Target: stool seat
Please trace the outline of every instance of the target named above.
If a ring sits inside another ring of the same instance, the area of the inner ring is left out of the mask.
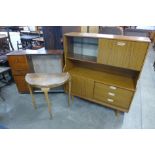
[[[28,83],[32,86],[38,87],[41,88],[52,88],[62,85],[67,81],[68,81],[70,76],[68,72],[66,73],[53,73],[49,74],[45,73],[47,74],[43,73],[30,73],[26,74],[26,75],[25,79],[27,83]]]

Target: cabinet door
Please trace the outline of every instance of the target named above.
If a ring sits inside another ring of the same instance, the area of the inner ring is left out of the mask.
[[[100,39],[99,42],[99,50],[97,62],[103,64],[114,66],[118,67],[131,69],[136,70],[141,70],[141,68],[143,64],[145,56],[147,51],[148,43],[142,42],[138,42],[122,40],[106,39]]]
[[[113,66],[122,67],[128,67],[129,62],[130,52],[131,42],[125,41],[121,41],[109,39],[100,39],[99,42],[99,46],[98,63],[100,63],[105,64]]]
[[[80,96],[88,98],[93,98],[93,94],[94,82],[93,80],[85,78],[80,76],[74,75],[72,75],[71,78],[72,78],[71,80],[72,84],[71,91],[73,94],[74,95]]]
[[[132,69],[140,71],[143,65],[144,61],[148,48],[149,44],[148,43],[134,42],[133,48],[135,49],[131,51],[129,66],[130,69]]]
[[[25,76],[14,76],[14,78],[16,85],[18,89],[18,92],[23,93],[29,92],[27,84],[25,80]]]

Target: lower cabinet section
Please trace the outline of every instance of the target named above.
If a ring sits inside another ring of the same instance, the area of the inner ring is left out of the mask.
[[[112,105],[117,106],[121,108],[123,108],[128,109],[132,100],[132,99],[134,92],[126,90],[127,89],[116,88],[118,87],[103,84],[101,83],[95,82],[94,91],[94,99],[105,102]]]
[[[71,91],[73,95],[85,98],[86,99],[91,100],[98,103],[111,107],[112,107],[115,109],[121,109],[125,111],[128,111],[131,102],[134,94],[134,91],[132,91],[125,89],[119,88],[114,86],[101,83],[91,79],[86,78],[81,76],[75,75],[71,75],[72,79],[72,86]]]
[[[18,87],[18,92],[22,93],[29,92],[27,84],[25,80],[25,76],[14,76],[14,79],[16,83],[17,89]]]

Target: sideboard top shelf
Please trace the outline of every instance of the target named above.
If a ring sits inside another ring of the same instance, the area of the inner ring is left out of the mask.
[[[80,37],[95,38],[100,38],[111,39],[126,40],[134,41],[145,42],[150,42],[150,39],[148,37],[144,37],[130,36],[117,35],[105,34],[90,33],[81,33],[75,32],[72,32],[64,34],[65,36],[76,37]]]

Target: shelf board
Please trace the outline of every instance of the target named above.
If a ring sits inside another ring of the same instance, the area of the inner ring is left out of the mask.
[[[76,67],[68,71],[72,75],[82,76],[89,79],[94,79],[92,80],[97,81],[108,85],[112,85],[120,88],[126,89],[131,91],[135,91],[136,88],[135,83],[135,79],[131,77],[123,76],[110,73],[98,71],[93,70],[85,68],[80,67]]]
[[[70,53],[68,53],[67,57],[68,59],[81,61],[93,63],[97,63],[97,58],[93,56],[88,56],[80,54]]]

